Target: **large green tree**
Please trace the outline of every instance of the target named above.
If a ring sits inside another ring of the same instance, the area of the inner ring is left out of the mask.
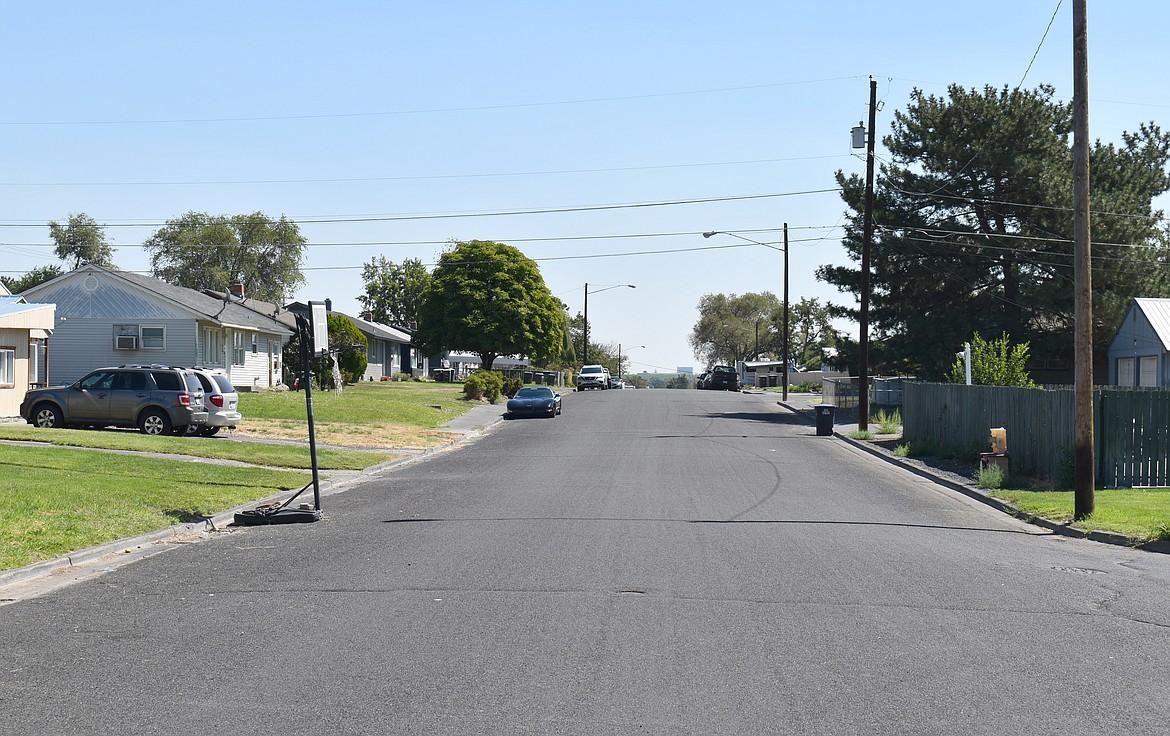
[[[817,298],[802,298],[799,303],[791,305],[789,319],[790,342],[789,349],[790,361],[795,364],[812,367],[819,366],[823,355],[823,348],[836,346],[836,332],[831,323],[831,311],[828,305],[821,303]]]
[[[88,263],[108,268],[114,267],[112,258],[114,250],[107,242],[104,228],[88,215],[83,213],[69,215],[64,225],[54,221],[48,223],[50,234],[56,245],[54,252],[59,259],[66,262],[72,261],[70,268],[75,269]]]
[[[380,255],[363,264],[362,276],[365,290],[357,299],[371,315],[374,322],[411,327],[419,322],[418,315],[423,295],[432,277],[420,259],[406,259],[397,264]]]
[[[0,282],[13,294],[17,294],[60,276],[64,273],[63,269],[54,263],[32,269],[19,277],[0,276]]]
[[[153,275],[168,283],[199,290],[207,289],[226,291],[234,284],[243,284],[246,294],[259,300],[279,304],[305,281],[301,268],[306,241],[296,224],[283,216],[277,221],[260,212],[231,216],[190,212],[165,224],[142,245],[149,254]]]
[[[891,157],[881,166],[875,189],[870,312],[872,368],[940,379],[951,366],[955,351],[971,333],[1011,334],[1029,343],[1036,358],[1071,360],[1074,324],[1071,105],[1054,101],[1052,86],[1028,90],[986,87],[980,90],[951,86],[945,98],[914,91],[906,110],[896,112],[891,134],[882,139]],[[1103,352],[1131,297],[1170,295],[1166,238],[1152,200],[1170,187],[1167,171],[1170,137],[1151,123],[1123,135],[1119,145],[1096,142],[1091,150],[1094,325],[1097,351]],[[864,205],[864,178],[837,172],[837,179],[851,213],[843,243],[853,262],[860,262]],[[860,271],[855,266],[823,266],[817,276],[847,293],[860,294]],[[839,313],[857,319],[857,308],[839,308]]]
[[[692,330],[689,340],[695,356],[709,367],[718,364],[735,365],[736,361],[753,359],[757,354],[768,354],[772,343],[771,330],[779,331],[776,318],[782,313],[782,303],[771,292],[749,293],[741,295],[705,294],[698,303],[699,319]]]
[[[428,352],[437,353],[448,349],[480,355],[483,368],[490,370],[496,357],[509,355],[526,356],[540,366],[560,357],[563,348],[565,323],[561,303],[550,293],[536,264],[513,246],[489,241],[456,242],[441,257],[420,305],[418,329],[414,337]]]

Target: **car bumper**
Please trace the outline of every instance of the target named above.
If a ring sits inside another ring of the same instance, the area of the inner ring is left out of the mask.
[[[210,427],[226,427],[230,428],[238,425],[242,418],[242,414],[238,412],[212,412],[208,414],[206,424]]]

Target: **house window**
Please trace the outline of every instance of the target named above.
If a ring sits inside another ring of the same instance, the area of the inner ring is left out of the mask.
[[[253,355],[258,354],[258,346],[259,342],[257,333],[253,332],[251,335],[251,351]]]
[[[146,350],[165,350],[165,326],[157,325],[143,325],[140,327],[141,349]]]
[[[245,365],[246,356],[245,333],[237,331],[233,333],[233,350],[232,365]]]
[[[1157,376],[1157,356],[1142,356],[1139,361],[1139,376],[1138,385],[1144,387],[1153,387],[1158,385]]]
[[[1131,387],[1135,385],[1134,358],[1122,358],[1118,359],[1117,370],[1117,385],[1124,387]]]
[[[0,388],[11,388],[15,387],[15,347],[0,347]]]
[[[210,365],[223,365],[222,338],[222,333],[219,329],[205,328],[203,331],[203,363]]]

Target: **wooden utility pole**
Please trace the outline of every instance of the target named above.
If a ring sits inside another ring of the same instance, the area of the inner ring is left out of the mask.
[[[869,420],[869,333],[870,269],[870,253],[874,232],[873,213],[877,94],[877,81],[871,78],[867,138],[867,165],[863,233],[863,243],[860,268],[861,272],[859,329],[860,334],[859,345],[858,418],[859,430],[867,432]]]
[[[788,401],[788,388],[790,351],[789,334],[789,248],[788,225],[785,221],[783,225],[784,251],[783,311],[783,382],[782,397],[783,401]]]
[[[1075,279],[1075,342],[1074,518],[1080,520],[1092,514],[1095,504],[1095,473],[1094,450],[1092,297],[1090,219],[1090,181],[1088,107],[1087,0],[1073,0],[1074,85],[1073,104],[1074,130],[1074,249]]]

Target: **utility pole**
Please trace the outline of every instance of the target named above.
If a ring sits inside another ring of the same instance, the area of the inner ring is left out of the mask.
[[[862,254],[860,267],[861,271],[859,328],[860,336],[859,344],[858,421],[860,431],[867,431],[869,420],[869,327],[870,275],[870,253],[874,232],[873,213],[877,93],[877,81],[870,77],[870,90],[867,139],[867,162]]]
[[[584,286],[584,306],[583,329],[582,352],[581,365],[588,364],[587,350],[588,342],[588,283],[586,282]]]
[[[1092,514],[1095,506],[1095,473],[1094,450],[1092,297],[1091,268],[1089,131],[1088,118],[1087,0],[1073,0],[1073,46],[1074,84],[1073,107],[1074,130],[1074,249],[1075,291],[1074,488],[1074,518],[1080,520]]]
[[[788,401],[789,343],[789,248],[788,225],[785,221],[783,225],[784,249],[783,315],[783,361],[782,376],[783,382],[782,397],[783,401]]]

